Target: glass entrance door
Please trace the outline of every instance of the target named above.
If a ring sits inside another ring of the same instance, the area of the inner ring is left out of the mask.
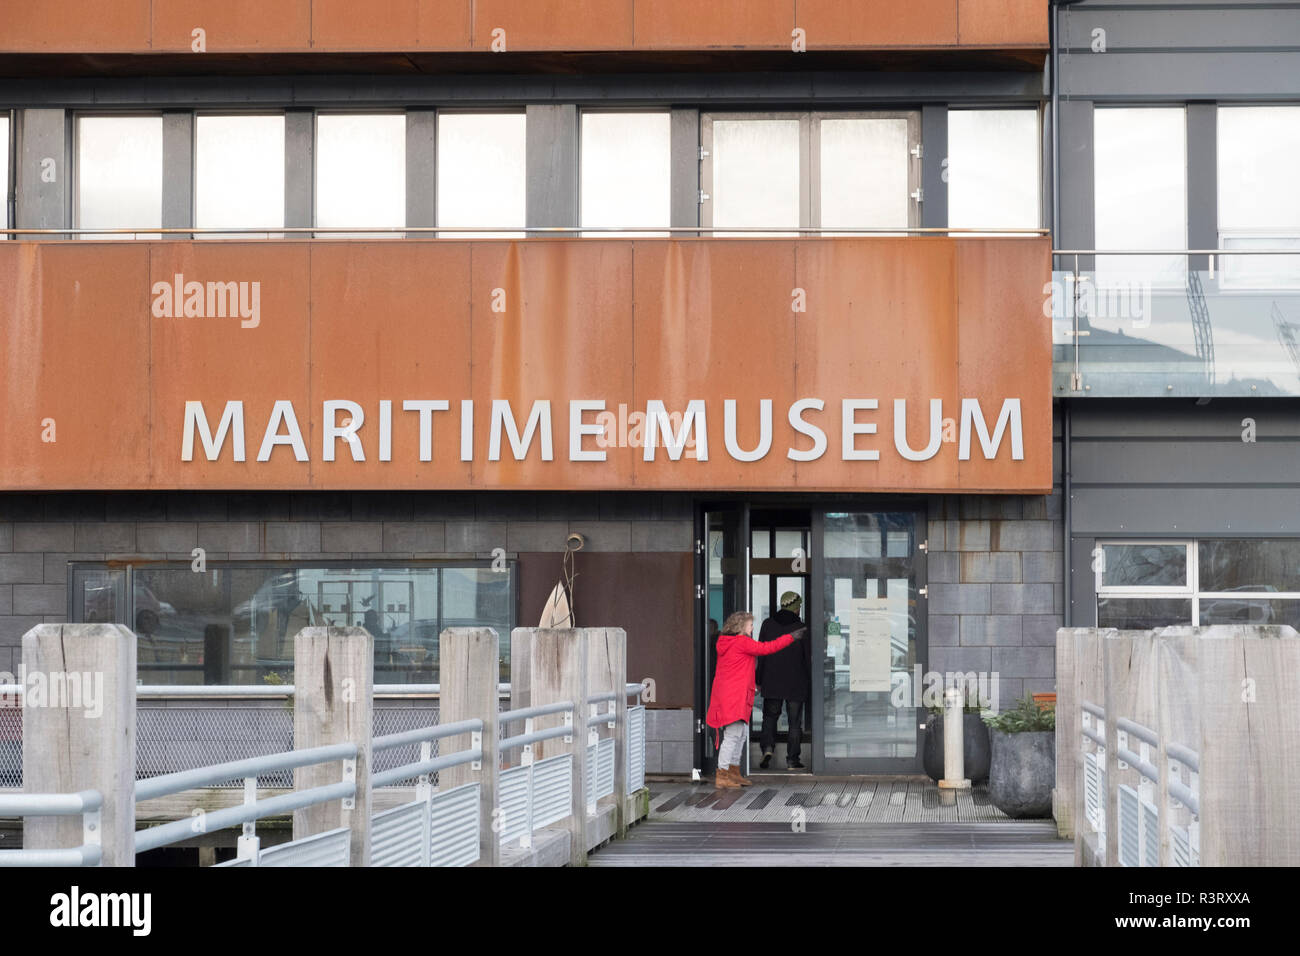
[[[925,579],[925,514],[902,510],[859,512],[820,511],[814,515],[814,552],[820,559],[814,565],[810,612],[815,678],[821,685],[812,692],[813,724],[820,731],[814,753],[814,771],[828,773],[910,772],[920,770],[922,708],[916,705],[913,684],[926,663],[925,600],[921,592]]]
[[[712,773],[716,767],[715,735],[705,722],[716,664],[716,644],[719,630],[731,613],[750,608],[749,573],[750,546],[749,510],[746,502],[705,506],[699,527],[703,533],[698,546],[703,559],[697,562],[697,605],[697,674],[696,703],[697,728],[696,765],[702,772]]]

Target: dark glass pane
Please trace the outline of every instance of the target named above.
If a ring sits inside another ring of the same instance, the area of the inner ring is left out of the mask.
[[[1300,539],[1206,539],[1199,542],[1199,590],[1203,591],[1300,591]]]
[[[1191,598],[1156,599],[1140,598],[1098,598],[1098,626],[1125,629],[1148,629],[1166,626],[1191,624]]]
[[[1188,581],[1186,546],[1180,543],[1165,544],[1103,544],[1102,584],[1107,587],[1187,587]]]
[[[1246,600],[1230,598],[1202,598],[1200,604],[1200,625],[1227,624],[1252,624],[1289,625],[1300,630],[1300,601],[1290,600]]]

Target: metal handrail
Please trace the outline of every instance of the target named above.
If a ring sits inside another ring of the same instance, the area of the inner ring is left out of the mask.
[[[375,737],[372,742],[372,751],[376,753],[411,744],[435,740],[464,733],[479,732],[483,730],[484,724],[481,719],[474,718],[445,724],[441,724]]]
[[[1051,256],[1097,256],[1174,255],[1200,255],[1213,256],[1236,255],[1300,255],[1300,248],[1292,247],[1281,249],[1156,249],[1130,250],[1120,249],[1052,249]]]
[[[406,764],[381,772],[373,773],[371,779],[371,788],[378,788],[460,765],[482,760],[482,749],[472,749],[452,754]]]
[[[571,736],[574,732],[574,728],[566,725],[519,735],[501,740],[499,746],[500,750],[507,750],[545,740],[566,736]]]
[[[514,721],[572,711],[575,706],[574,701],[561,701],[548,704],[536,705],[498,713],[498,722],[502,724]]]
[[[1159,747],[1159,738],[1155,731],[1126,718],[1117,718],[1116,723],[1116,729],[1132,735],[1154,747]]]
[[[1081,705],[1082,710],[1101,719],[1105,719],[1105,712],[1103,708],[1088,701],[1083,701]]]
[[[172,697],[216,698],[239,697],[288,697],[296,695],[294,684],[260,685],[136,685],[137,698]],[[414,695],[441,696],[440,683],[426,684],[377,684],[373,686],[373,696],[407,696]],[[20,684],[0,684],[0,697],[21,695],[24,691],[24,686]],[[498,694],[509,695],[510,683],[498,683]]]
[[[0,817],[27,816],[73,816],[102,809],[103,798],[99,791],[91,789],[69,794],[18,794],[0,795]]]
[[[341,743],[244,759],[161,775],[136,781],[134,791],[136,802],[175,794],[200,787],[210,786],[233,779],[256,777],[276,772],[315,764],[355,758],[357,754],[357,745],[352,743]]]
[[[402,226],[356,226],[343,227],[301,226],[197,227],[85,228],[24,228],[0,229],[0,235],[29,236],[106,235],[159,236],[288,234],[305,238],[317,238],[319,234],[355,237],[359,233],[401,237],[407,234],[432,235],[436,238],[438,233],[473,233],[498,237],[505,232],[543,235],[636,234],[635,238],[649,238],[644,233],[693,234],[709,233],[748,234],[796,233],[802,235],[977,235],[1045,236],[1051,232],[1047,228],[971,227],[877,227],[775,226]]]
[[[1170,743],[1166,747],[1166,756],[1170,759],[1177,761],[1180,765],[1188,767],[1192,771],[1199,773],[1199,757],[1198,753],[1180,744]]]

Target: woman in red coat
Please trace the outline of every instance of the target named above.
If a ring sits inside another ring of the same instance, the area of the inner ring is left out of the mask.
[[[776,653],[806,635],[808,629],[804,628],[761,644],[752,637],[754,616],[747,612],[735,612],[728,617],[718,637],[716,668],[706,720],[709,726],[721,731],[715,787],[732,788],[750,785],[751,781],[741,775],[739,766],[755,696],[755,658]]]

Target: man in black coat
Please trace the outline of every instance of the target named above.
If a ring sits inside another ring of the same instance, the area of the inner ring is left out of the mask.
[[[763,718],[760,740],[763,756],[759,767],[767,769],[774,752],[776,731],[783,704],[787,715],[787,766],[792,769],[802,769],[804,765],[800,762],[803,711],[810,692],[811,658],[811,641],[803,639],[774,654],[758,658],[755,679],[763,698]],[[779,611],[763,623],[759,635],[760,642],[767,642],[806,626],[800,617],[802,598],[792,590],[781,594]]]

